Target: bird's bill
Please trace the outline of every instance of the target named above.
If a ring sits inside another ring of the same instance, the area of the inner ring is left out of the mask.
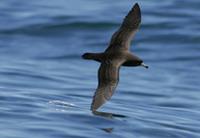
[[[141,66],[145,67],[147,70],[149,68],[148,65],[147,65],[143,63],[141,63]]]

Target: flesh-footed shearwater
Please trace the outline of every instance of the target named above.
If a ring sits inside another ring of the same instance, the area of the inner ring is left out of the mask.
[[[85,59],[97,61],[101,63],[100,67],[98,71],[98,86],[95,93],[93,97],[93,100],[91,106],[91,111],[95,111],[107,101],[111,98],[116,88],[119,81],[119,72],[120,66],[142,66],[146,68],[148,68],[148,66],[144,64],[142,60],[138,57],[131,53],[129,50],[131,42],[132,39],[138,29],[141,22],[141,12],[138,3],[136,3],[128,14],[125,18],[122,24],[118,30],[114,33],[111,39],[110,43],[108,47],[104,52],[100,53],[86,53],[81,56]]]

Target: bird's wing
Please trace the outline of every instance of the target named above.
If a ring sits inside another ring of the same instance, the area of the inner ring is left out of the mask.
[[[130,46],[130,43],[132,39],[140,25],[141,21],[141,13],[139,5],[136,3],[131,10],[127,15],[124,20],[121,26],[118,31],[115,32],[112,37],[109,47],[108,46],[107,51],[114,48],[120,48],[128,50]]]
[[[98,74],[98,87],[93,97],[93,100],[91,106],[91,110],[94,111],[96,110],[108,100],[111,98],[117,86],[119,79],[119,66],[111,64],[102,63],[99,69]]]

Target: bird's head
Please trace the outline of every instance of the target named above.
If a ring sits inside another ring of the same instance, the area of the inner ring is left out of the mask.
[[[141,66],[145,67],[147,69],[150,67],[142,62],[140,65]]]
[[[149,65],[144,64],[143,60],[136,56],[137,55],[131,54],[130,59],[131,60],[127,60],[123,65],[124,66],[141,66],[146,68],[147,70],[148,66]]]

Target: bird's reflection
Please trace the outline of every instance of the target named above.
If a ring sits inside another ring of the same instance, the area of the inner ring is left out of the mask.
[[[114,128],[102,128],[102,130],[108,133],[112,133],[112,132]]]
[[[125,118],[126,116],[118,114],[110,113],[106,112],[92,111],[93,115],[99,116],[111,119],[116,118]],[[110,128],[102,128],[100,129],[108,133],[112,133],[114,129],[113,127],[108,127]]]
[[[111,113],[107,112],[93,111],[92,112],[93,114],[99,116],[109,118],[116,118],[114,117],[119,118],[126,118],[126,116],[118,114]]]

